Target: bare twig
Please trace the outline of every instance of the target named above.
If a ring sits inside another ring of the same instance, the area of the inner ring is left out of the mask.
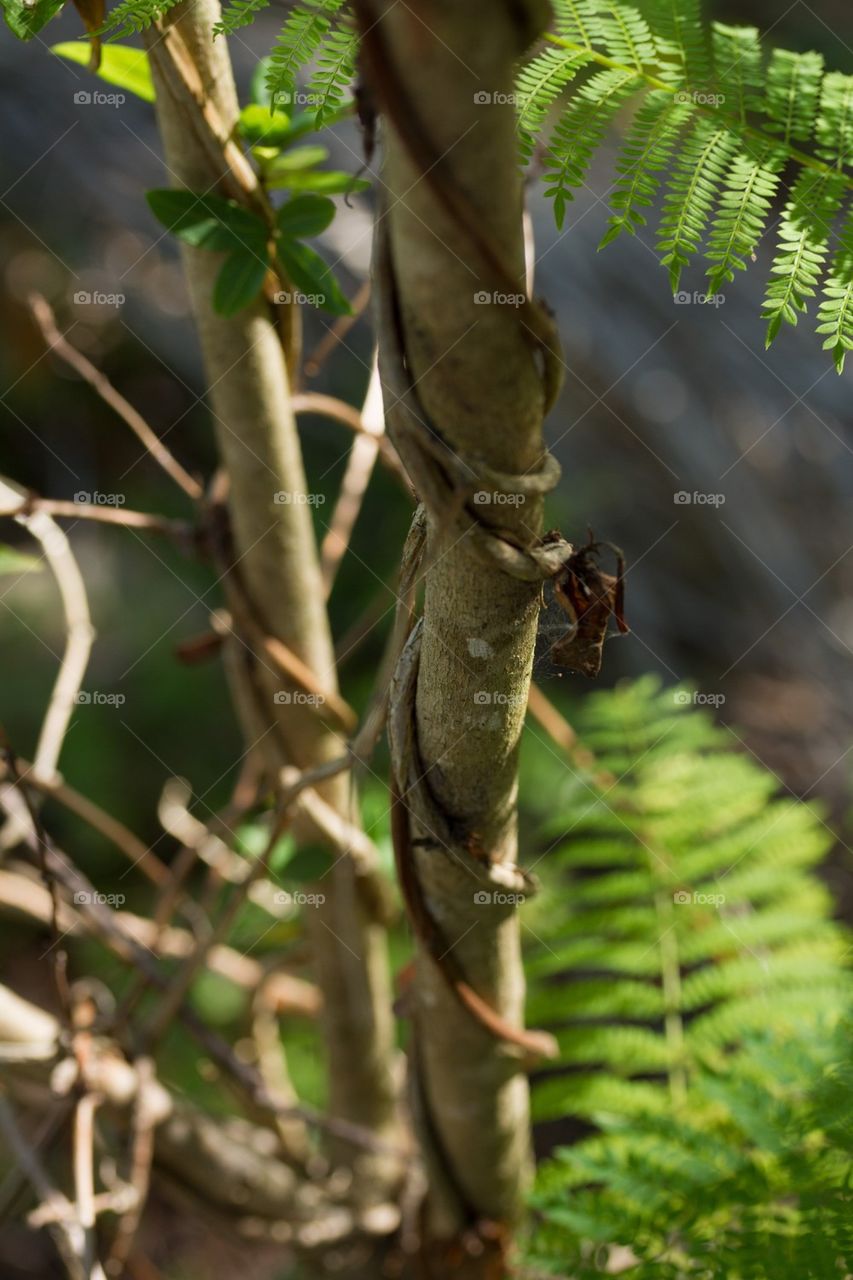
[[[294,395],[292,403],[295,414],[310,413],[330,418],[340,423],[358,435],[373,434],[363,421],[361,413],[347,402],[326,394],[315,392],[303,392]],[[384,464],[401,482],[407,493],[411,496],[411,487],[399,456],[389,438],[383,434],[379,441],[379,454]]]
[[[185,546],[191,541],[194,535],[194,526],[188,522],[122,508],[83,502],[47,499],[31,493],[13,507],[0,509],[0,517],[14,517],[39,513],[60,518],[81,519],[139,529],[157,533],[173,538]]]
[[[381,439],[384,434],[384,417],[381,386],[376,358],[374,357],[370,379],[361,414],[362,431],[352,445],[331,522],[321,547],[321,568],[327,598],[331,592],[339,566],[348,546],[356,520],[360,511],[379,451]]]
[[[40,544],[57,583],[64,613],[66,633],[66,645],[40,734],[33,765],[34,773],[41,778],[50,779],[54,777],[63,741],[88,662],[94,636],[84,582],[65,534],[50,516],[44,513],[34,512],[30,514],[19,513],[15,518]],[[26,493],[10,481],[0,478],[0,505],[19,508],[25,504]],[[4,847],[9,847],[9,841],[21,838],[18,829],[9,830],[8,825],[0,840]]]
[[[48,1226],[72,1280],[90,1280],[82,1261],[82,1232],[69,1202],[51,1183],[37,1156],[19,1128],[13,1110],[4,1095],[0,1093],[0,1126],[10,1147],[40,1200],[53,1211],[54,1220]]]
[[[108,1256],[105,1268],[108,1275],[120,1275],[131,1252],[148,1193],[154,1150],[154,1136],[157,1117],[156,1111],[150,1104],[150,1084],[154,1079],[154,1065],[150,1058],[138,1057],[134,1063],[140,1086],[135,1098],[133,1110],[130,1167],[130,1185],[136,1194],[134,1200],[120,1218]]]
[[[30,309],[48,347],[73,368],[129,427],[160,466],[190,498],[197,502],[204,494],[199,482],[183,468],[141,415],[113,386],[107,377],[67,340],[57,327],[54,313],[46,299],[38,293],[32,293],[29,299]]]
[[[82,1262],[87,1280],[104,1280],[104,1273],[96,1254],[94,1172],[94,1115],[98,1102],[97,1096],[87,1092],[79,1100],[76,1106],[73,1137],[73,1163],[77,1218],[82,1234]]]
[[[170,869],[132,831],[93,802],[57,777],[47,779],[36,775],[34,766],[18,756],[21,783],[50,796],[109,840],[128,858],[134,867],[138,867],[152,883],[162,886],[170,880]]]

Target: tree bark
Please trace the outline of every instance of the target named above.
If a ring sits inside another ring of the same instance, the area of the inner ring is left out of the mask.
[[[512,100],[514,63],[547,16],[545,4],[506,0],[423,0],[412,7],[382,0],[358,0],[366,74],[385,119],[384,185],[386,210],[379,219],[388,243],[391,302],[389,309],[420,420],[472,474],[504,472],[505,488],[466,496],[471,519],[524,548],[540,546],[542,500],[533,493],[518,498],[513,477],[537,475],[543,465],[542,424],[546,400],[532,303],[517,301],[525,292],[522,192]],[[533,659],[541,583],[512,577],[496,560],[476,554],[474,544],[448,516],[451,508],[422,490],[419,461],[398,426],[394,441],[428,507],[427,580],[412,737],[436,817],[446,820],[444,833],[421,813],[408,821],[424,906],[471,987],[506,1023],[522,1026],[524,991],[517,916],[510,894],[478,889],[479,864],[507,868],[516,862],[517,753]],[[414,989],[414,1057],[421,1132],[431,1172],[430,1227],[441,1257],[441,1241],[459,1240],[475,1221],[491,1220],[491,1240],[500,1240],[520,1217],[530,1166],[528,1089],[518,1049],[491,1033],[463,1007],[432,955],[420,945]],[[400,386],[386,376],[386,414],[393,433]],[[498,1274],[489,1245],[470,1274]]]
[[[305,495],[307,487],[292,408],[287,363],[271,308],[262,298],[230,319],[214,314],[210,298],[222,255],[183,246],[184,262],[202,349],[217,440],[229,485],[228,506],[234,546],[232,556],[253,612],[267,634],[286,644],[310,669],[330,695],[338,692],[335,663],[309,506],[303,502],[277,500],[277,494]],[[335,1114],[369,1127],[379,1136],[390,1135],[396,1123],[393,1030],[384,931],[366,909],[350,859],[338,858],[334,870],[323,880],[324,905],[306,912],[324,1004],[324,1022],[330,1057],[330,1109]],[[170,11],[163,29],[176,33],[200,82],[200,93],[189,93],[161,30],[151,30],[146,39],[156,90],[156,107],[169,174],[176,184],[198,192],[235,192],[221,142],[233,133],[238,107],[226,41],[212,37],[220,6],[216,0],[193,0]],[[278,769],[285,761],[307,769],[340,754],[343,741],[311,706],[275,702],[274,692],[289,687],[278,672],[238,643],[236,653],[261,694],[253,707],[259,734],[274,726],[263,742],[268,757]],[[349,780],[339,776],[317,788],[340,813],[349,817]]]

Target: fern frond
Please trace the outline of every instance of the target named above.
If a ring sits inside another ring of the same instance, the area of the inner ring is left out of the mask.
[[[540,131],[550,108],[587,60],[585,52],[567,53],[564,49],[548,48],[543,51],[520,71],[516,87],[516,103],[518,114],[518,128],[522,154],[525,160],[529,159],[534,147],[536,134]]]
[[[567,202],[574,198],[574,191],[581,187],[593,152],[618,107],[638,84],[636,76],[628,71],[605,70],[591,77],[579,90],[572,103],[561,116],[548,145],[545,180],[549,185],[545,194],[554,197],[554,211],[558,227],[562,227]]]
[[[823,348],[832,352],[836,368],[840,374],[843,370],[846,352],[853,348],[853,209],[849,209],[840,236],[840,246],[833,259],[818,314],[817,333],[826,335]]]
[[[652,91],[639,109],[629,131],[617,165],[617,171],[620,175],[610,198],[610,205],[615,211],[599,247],[603,248],[625,230],[634,235],[638,226],[645,225],[647,218],[641,210],[650,206],[660,182],[659,174],[665,167],[671,155],[680,131],[691,114],[691,104],[674,99],[667,91]]]
[[[785,143],[808,140],[811,136],[817,114],[822,85],[823,57],[817,52],[796,53],[781,49],[773,49],[767,69],[765,110],[769,118],[767,129],[781,134]]]
[[[781,218],[778,249],[771,268],[772,279],[768,286],[763,314],[768,323],[766,346],[771,344],[783,322],[793,325],[797,324],[798,314],[806,311],[808,298],[815,296],[825,263],[832,224],[840,209],[844,193],[844,183],[841,175],[805,169],[796,180]]]
[[[660,262],[669,268],[670,283],[674,293],[677,289],[682,269],[688,265],[691,255],[697,251],[728,164],[735,150],[735,140],[727,128],[716,128],[713,122],[701,118],[682,148],[668,190],[660,226],[661,234],[656,247],[663,255]]]
[[[664,79],[680,86],[688,85],[703,89],[710,81],[710,59],[706,29],[702,19],[699,0],[641,0],[639,7],[653,32]]]
[[[734,278],[734,271],[746,269],[745,258],[751,255],[759,241],[780,179],[780,172],[784,165],[784,152],[768,149],[755,158],[742,154],[736,156],[726,177],[718,211],[710,232],[706,256],[712,265],[708,272],[709,290],[714,293],[721,284]]]
[[[146,29],[156,20],[164,15],[177,4],[179,0],[122,0],[108,15],[100,29],[100,33],[109,33],[111,40],[117,40]]]
[[[711,28],[715,78],[719,91],[724,95],[726,112],[736,117],[741,124],[746,124],[748,113],[760,109],[763,80],[759,34],[757,28],[744,26],[732,26],[715,21]]]
[[[268,6],[271,0],[229,0],[227,7],[223,8],[220,19],[214,26],[214,35],[229,35],[252,23],[258,13]]]
[[[342,104],[344,93],[353,79],[358,49],[358,36],[354,27],[345,24],[330,33],[317,60],[317,69],[308,84],[308,91],[318,128],[323,126]]]
[[[290,12],[271,52],[267,78],[267,86],[274,101],[288,101],[294,93],[296,73],[314,57],[322,43],[332,29],[332,19],[342,7],[344,0],[304,0]]]
[[[606,46],[608,56],[615,61],[631,67],[640,73],[655,61],[656,49],[651,30],[640,12],[631,5],[601,0],[596,7],[596,22],[600,38]]]
[[[556,29],[561,37],[588,50],[592,50],[595,46],[594,42],[597,37],[597,0],[554,0],[555,20]]]
[[[830,71],[824,76],[816,128],[816,150],[820,158],[840,171],[853,160],[853,76]]]

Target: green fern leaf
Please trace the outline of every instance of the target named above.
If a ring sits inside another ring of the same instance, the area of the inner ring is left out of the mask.
[[[691,86],[694,90],[706,88],[710,81],[710,59],[706,29],[702,19],[699,0],[641,0],[639,7],[653,32],[664,78],[678,85]]]
[[[303,0],[300,4],[290,13],[271,53],[267,74],[267,85],[273,102],[278,105],[288,105],[294,100],[296,71],[310,62],[332,29],[332,17],[342,8],[343,0]]]
[[[319,56],[317,69],[308,84],[308,91],[318,128],[323,126],[341,107],[345,91],[353,79],[358,48],[358,38],[355,29],[347,24],[332,32],[325,43]]]
[[[591,77],[578,91],[572,103],[562,115],[549,143],[546,161],[546,195],[553,197],[555,217],[558,227],[562,227],[567,202],[573,199],[573,191],[582,186],[592,153],[619,106],[639,82],[633,72],[606,70]]]
[[[837,371],[841,373],[844,367],[846,352],[853,348],[853,208],[848,213],[840,235],[840,246],[833,259],[819,309],[817,333],[826,335],[823,348],[832,352]]]
[[[682,148],[668,190],[660,226],[661,236],[656,247],[663,253],[661,261],[668,269],[673,293],[677,290],[682,271],[698,248],[726,169],[735,149],[735,140],[727,128],[715,127],[713,122],[701,119]]]
[[[609,56],[615,61],[634,68],[639,72],[656,63],[656,50],[654,38],[648,25],[641,13],[630,5],[619,3],[610,3],[600,0],[596,9],[596,22]]]
[[[597,0],[554,0],[555,26],[561,37],[586,49],[591,50],[595,47],[594,40],[601,37],[596,35],[597,29]]]
[[[752,111],[759,110],[762,104],[763,78],[759,34],[757,28],[742,26],[731,26],[715,21],[712,25],[712,43],[716,83],[725,100],[725,108],[727,112],[736,116],[742,124],[746,123],[748,114]]]
[[[779,183],[785,157],[781,151],[766,150],[757,157],[741,154],[736,156],[726,177],[719,208],[709,236],[707,258],[713,264],[708,272],[709,290],[714,293],[724,282],[733,280],[735,270],[745,269],[745,258],[752,255],[759,241]]]
[[[227,7],[222,10],[221,19],[214,25],[214,36],[223,34],[228,35],[252,23],[258,13],[268,6],[271,0],[229,0]]]
[[[516,103],[518,114],[518,129],[523,159],[528,160],[533,151],[536,136],[541,130],[549,109],[588,59],[585,53],[568,53],[564,50],[547,48],[521,70],[516,83]]]
[[[782,134],[785,143],[808,140],[814,128],[821,91],[823,60],[821,55],[815,52],[795,53],[781,49],[773,49],[766,75],[766,98],[765,109],[769,118],[768,129]]]
[[[608,229],[598,248],[603,248],[624,231],[634,234],[639,226],[645,225],[647,218],[641,210],[650,206],[659,185],[659,173],[666,166],[681,130],[693,109],[665,91],[655,91],[648,96],[638,111],[617,164],[617,171],[620,175],[610,199],[611,206],[616,212],[610,217]]]
[[[798,314],[807,311],[807,300],[816,294],[825,263],[832,224],[841,206],[845,185],[841,175],[806,169],[800,174],[795,183],[781,219],[777,253],[771,268],[772,279],[768,286],[763,315],[769,321],[765,345],[770,346],[783,322],[793,325],[797,324]]]
[[[122,0],[108,16],[97,34],[110,34],[111,39],[119,39],[147,28],[156,20],[164,15],[177,4],[179,0]]]
[[[817,154],[826,162],[841,171],[845,165],[850,165],[853,154],[853,76],[830,71],[824,76],[816,128]]]

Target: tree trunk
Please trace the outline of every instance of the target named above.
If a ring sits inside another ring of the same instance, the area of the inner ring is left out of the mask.
[[[221,255],[184,246],[183,253],[210,391],[209,396],[219,449],[229,485],[228,505],[234,545],[232,556],[253,612],[267,634],[284,643],[309,667],[329,695],[337,692],[335,663],[309,506],[302,502],[276,500],[276,494],[305,495],[306,482],[291,403],[287,364],[271,308],[262,298],[230,319],[216,315],[210,301]],[[319,887],[327,900],[321,908],[306,911],[325,1008],[325,1026],[330,1056],[330,1110],[387,1137],[394,1128],[393,1030],[384,931],[365,908],[350,859],[342,857]],[[213,39],[213,27],[220,14],[217,0],[193,0],[172,10],[164,24],[189,56],[189,78],[198,75],[197,93],[190,92],[163,31],[151,30],[146,39],[157,94],[156,107],[169,172],[175,183],[195,191],[234,193],[221,142],[232,134],[238,107],[226,41]],[[308,769],[340,754],[343,743],[311,706],[274,701],[275,690],[289,687],[279,674],[238,640],[236,656],[251,673],[257,693],[251,715],[259,734],[274,726],[262,743],[274,766],[289,762]],[[317,788],[339,812],[348,816],[349,779],[339,776]],[[232,160],[246,164],[232,143]]]
[[[389,427],[428,509],[427,582],[417,678],[412,777],[425,776],[427,797],[419,806],[411,803],[418,784],[410,782],[408,826],[422,903],[467,983],[508,1025],[522,1026],[524,986],[514,895],[499,888],[519,881],[498,873],[516,863],[517,754],[532,664],[541,586],[534,570],[526,581],[481,550],[495,527],[507,546],[540,548],[543,459],[542,424],[546,401],[540,358],[544,314],[525,298],[522,199],[512,94],[514,63],[546,18],[544,4],[509,0],[424,0],[408,7],[389,0],[358,0],[365,71],[386,123],[383,177],[387,211],[380,213],[379,291],[387,300],[379,341]],[[478,1221],[491,1220],[490,1238],[500,1241],[520,1216],[530,1167],[528,1088],[518,1047],[490,1031],[458,999],[433,951],[421,945],[414,988],[414,1051],[420,1126],[430,1170],[430,1226],[438,1250]],[[424,461],[439,440],[446,445],[444,476],[426,481]],[[490,1245],[470,1273],[497,1275]],[[448,476],[461,469],[471,482],[447,496]],[[390,377],[389,344],[401,347]],[[453,511],[476,528],[466,536]]]

